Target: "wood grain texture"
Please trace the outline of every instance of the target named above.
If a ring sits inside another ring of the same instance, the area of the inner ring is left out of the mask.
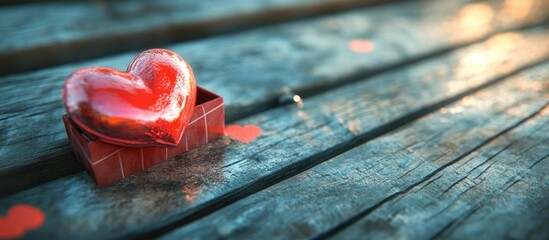
[[[273,0],[253,1],[239,0],[229,3],[220,0],[210,1],[172,1],[120,0],[118,1],[91,1],[49,2],[0,8],[0,32],[4,34],[0,41],[0,75],[4,75],[99,57],[111,54],[162,46],[170,43],[239,30],[248,29],[252,27],[293,20],[370,5],[380,2],[386,2],[390,0],[301,0],[297,1],[285,0]],[[504,4],[499,0],[487,0],[488,9],[480,7],[489,18],[477,18],[475,13],[479,8],[469,8],[467,12],[459,12],[455,7],[471,1],[459,0],[436,5],[450,5],[443,8],[454,8],[452,12],[426,7],[426,11],[416,12],[418,18],[434,18],[431,24],[445,22],[448,15],[459,13],[461,17],[460,28],[452,27],[455,31],[449,31],[448,26],[439,26],[441,30],[455,34],[473,35],[492,29],[485,24],[498,27],[535,24],[547,18],[549,5],[540,0],[517,5]],[[374,24],[381,22],[385,23],[388,19],[410,11],[409,5],[434,5],[423,3],[406,3],[402,5],[394,5],[394,14],[389,13],[380,18],[376,18]],[[393,33],[394,38],[402,33]],[[472,4],[478,7],[483,3]],[[415,30],[411,26],[407,31]]]
[[[94,0],[90,1],[46,2],[0,8],[0,31],[3,36],[0,40],[0,75],[30,70],[133,50],[148,48],[175,42],[242,30],[270,24],[331,13],[343,10],[372,5],[389,1],[385,0],[266,0],[257,1],[235,0],[229,2],[221,0],[201,1],[178,1],[162,0],[158,1],[138,0],[121,0],[115,1]]]
[[[549,207],[547,180],[549,149],[547,132],[549,132],[549,108],[546,107],[542,113],[529,121],[465,157],[459,162],[438,173],[409,191],[375,209],[348,228],[334,236],[334,239],[349,239],[355,236],[367,236],[372,239],[405,238],[465,239],[469,238],[496,239],[548,239],[549,233],[546,227]],[[514,110],[509,108],[506,112],[510,113]],[[545,79],[549,79],[549,75],[545,75]],[[545,94],[545,100],[549,99]]]
[[[357,215],[360,220],[347,231],[336,237],[340,239],[426,239],[436,236],[445,239],[450,236],[460,239],[474,238],[493,239],[508,237],[523,239],[531,232],[544,232],[542,225],[547,215],[549,189],[543,186],[544,173],[549,170],[548,160],[549,148],[547,144],[549,127],[549,63],[466,97],[397,131],[382,136],[246,198],[164,236],[163,239],[256,239],[266,236],[275,239],[299,239],[324,238],[334,231],[356,221]],[[482,206],[487,214],[477,213],[477,221],[469,222],[468,217]],[[491,199],[496,196],[506,197],[499,201],[500,209]],[[531,179],[524,181],[522,187],[516,183],[531,173]],[[507,213],[514,213],[515,221],[511,221]]]
[[[354,146],[403,125],[471,92],[502,80],[508,75],[529,67],[549,58],[549,32],[546,26],[510,35],[499,35],[482,43],[393,72],[306,99],[304,109],[298,109],[294,106],[282,106],[236,122],[242,125],[252,123],[262,128],[262,135],[252,143],[246,145],[224,138],[165,162],[104,189],[98,189],[84,172],[42,185],[0,200],[0,214],[14,204],[30,204],[41,208],[49,218],[43,228],[28,234],[29,237],[69,238],[85,236],[100,238],[133,237],[143,234],[154,236],[188,222],[317,164]],[[504,37],[517,35],[522,37],[511,46],[498,44]],[[489,56],[482,63],[469,61],[477,54]]]
[[[475,5],[463,7],[461,2],[426,1],[384,6],[334,15],[302,22],[297,22],[243,33],[176,45],[168,47],[184,56],[191,64],[201,85],[222,95],[226,101],[227,119],[234,120],[278,105],[278,98],[284,94],[284,89],[288,88],[297,93],[307,96],[348,83],[364,79],[374,74],[423,59],[433,54],[480,39],[492,33],[539,21],[543,18],[533,13],[520,20],[514,20],[510,15],[503,12],[490,21],[471,22],[469,12]],[[48,181],[81,171],[68,144],[60,117],[64,112],[61,100],[61,88],[64,78],[78,68],[86,66],[107,66],[124,70],[136,53],[129,54],[19,75],[0,78],[0,118],[3,124],[0,130],[0,195],[11,193]],[[354,39],[367,39],[375,44],[375,50],[367,54],[359,54],[348,50],[349,41]]]

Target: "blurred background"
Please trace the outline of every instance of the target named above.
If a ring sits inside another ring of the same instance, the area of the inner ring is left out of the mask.
[[[6,74],[36,69],[133,50],[142,50],[199,38],[228,33],[326,14],[388,2],[384,0],[302,0],[298,1],[288,0],[233,0],[229,1],[219,0],[206,1],[188,0],[119,0],[25,1],[1,0],[0,18],[2,38],[0,42],[0,52],[1,74]]]
[[[66,1],[0,0],[0,19],[0,75],[6,75],[76,62],[131,51],[137,51],[158,47],[167,47],[177,43],[299,21],[304,22],[304,26],[318,24],[309,20],[326,16],[339,19],[330,21],[341,28],[354,27],[355,36],[339,35],[350,41],[350,49],[359,52],[371,51],[374,45],[370,42],[359,39],[371,39],[374,31],[381,31],[399,38],[414,29],[395,29],[394,24],[383,30],[383,26],[386,21],[396,21],[412,14],[417,15],[416,19],[428,21],[438,15],[443,14],[448,17],[429,23],[429,30],[420,25],[425,34],[436,32],[437,28],[446,28],[446,33],[459,38],[471,37],[491,30],[507,21],[515,21],[529,17],[531,22],[532,15],[547,15],[548,0],[499,0],[477,1],[470,0],[438,1],[350,0],[211,0],[207,1],[193,0],[76,0]],[[362,14],[372,16],[361,20],[347,18],[340,13],[365,10]],[[376,14],[382,5],[395,5],[394,11],[385,11],[383,15]],[[422,40],[421,44],[431,44],[427,41]],[[353,41],[354,37],[360,41]],[[416,2],[428,2],[420,4]],[[306,34],[306,28],[302,34]]]

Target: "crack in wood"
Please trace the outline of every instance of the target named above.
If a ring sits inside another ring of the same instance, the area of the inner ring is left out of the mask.
[[[541,108],[536,111],[532,114],[525,118],[517,122],[511,126],[497,133],[458,157],[452,160],[430,173],[419,181],[402,190],[395,193],[385,198],[374,205],[360,212],[352,217],[329,230],[324,232],[316,237],[314,239],[325,239],[330,237],[336,234],[369,214],[378,208],[389,202],[393,200],[397,197],[407,193],[411,190],[425,182],[430,179],[434,176],[448,167],[458,162],[470,154],[474,152],[506,133],[521,125],[525,122],[534,117],[544,110],[549,104],[548,102]],[[435,238],[441,235],[450,226],[446,226],[441,232],[435,234]]]

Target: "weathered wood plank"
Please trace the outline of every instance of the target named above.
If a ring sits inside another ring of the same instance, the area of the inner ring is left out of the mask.
[[[0,8],[0,31],[3,35],[0,39],[0,75],[25,71],[103,56],[116,53],[153,47],[181,41],[247,29],[254,27],[320,15],[358,7],[363,7],[389,1],[389,0],[267,0],[258,1],[238,0],[229,1],[217,0],[206,1],[134,0],[111,1],[96,0],[92,1],[46,2]]]
[[[277,105],[277,98],[282,95],[284,87],[306,96],[318,91],[328,89],[365,78],[381,71],[422,59],[431,54],[478,40],[491,33],[537,21],[536,14],[530,15],[521,20],[512,20],[507,14],[499,14],[491,21],[474,22],[468,13],[482,5],[472,5],[462,8],[459,1],[446,2],[436,1],[406,3],[398,8],[386,6],[340,14],[307,21],[288,24],[235,35],[176,45],[169,48],[187,57],[194,69],[200,84],[219,93],[225,98],[228,120],[239,118]],[[0,117],[2,124],[0,131],[0,196],[81,171],[75,161],[68,144],[60,117],[64,112],[61,101],[61,88],[64,77],[79,67],[88,66],[106,66],[124,69],[135,53],[110,58],[45,70],[28,74],[0,78]],[[354,39],[367,39],[375,44],[375,50],[367,54],[357,54],[347,49],[349,41]]]
[[[547,142],[549,129],[549,63],[534,70],[510,79],[503,83],[471,95],[400,130],[381,137],[327,161],[280,183],[259,192],[164,236],[165,239],[255,239],[265,236],[276,239],[307,239],[319,237],[321,240],[360,217],[368,216],[352,227],[354,231],[341,235],[341,239],[373,238],[380,239],[427,239],[434,236],[449,223],[463,221],[464,215],[475,210],[477,204],[488,203],[491,196],[499,194],[535,167],[537,174],[533,180],[542,178],[549,169],[549,165],[540,163],[549,153]],[[519,209],[535,216],[529,219],[524,215],[514,223],[516,228],[533,231],[544,220],[535,210],[549,207],[547,200],[531,209],[523,209],[549,194],[548,188],[540,192],[530,192],[517,186],[513,195],[524,195],[506,204],[507,209],[500,212],[513,212]],[[511,232],[503,228],[484,232],[484,239],[494,239]],[[492,221],[485,221],[474,226],[482,230],[494,227]],[[458,233],[468,237],[481,237],[473,233]],[[523,233],[511,236],[522,239],[527,236]],[[529,199],[523,203],[516,202],[522,199]],[[525,121],[530,122],[525,126],[520,125]],[[513,140],[516,145],[508,146]]]
[[[285,0],[274,0],[252,1],[241,0],[228,2],[219,0],[213,2],[195,1],[176,2],[167,0],[153,1],[140,0],[136,1],[100,1],[49,2],[0,8],[0,32],[4,34],[0,41],[0,75],[3,75],[88,59],[133,50],[155,47],[190,39],[251,28],[257,26],[298,19],[390,1],[391,0],[301,0],[297,1]],[[523,2],[514,1],[487,0],[493,8],[484,13],[493,20],[482,17],[478,20],[473,10],[461,24],[468,25],[465,29],[457,29],[454,31],[473,32],[490,29],[476,26],[478,22],[508,25],[536,23],[547,18],[547,6],[540,0]],[[420,14],[437,15],[437,11],[428,8]],[[406,5],[399,6],[393,5],[400,12],[405,11]],[[458,5],[453,2],[445,5]],[[380,21],[387,21],[381,17]]]
[[[235,200],[240,199],[357,145],[430,112],[475,90],[502,80],[506,76],[549,58],[549,32],[547,28],[537,28],[519,33],[499,35],[482,43],[400,70],[306,99],[304,108],[299,110],[294,106],[283,106],[237,122],[241,124],[253,123],[263,128],[262,136],[246,146],[225,138],[160,164],[146,171],[103,189],[97,189],[85,173],[78,174],[42,185],[0,200],[0,214],[14,204],[26,203],[39,207],[45,212],[48,219],[42,228],[29,234],[30,237],[69,238],[82,235],[97,238],[131,237],[146,233],[152,236],[192,220]],[[515,38],[512,45],[501,45],[504,39],[521,35],[521,40]],[[485,62],[470,61],[478,54],[485,54]]]
[[[517,178],[504,185],[503,193],[499,194],[488,200],[489,202],[482,201],[463,217],[451,223],[436,237],[451,239],[462,239],[466,237],[477,237],[492,236],[496,238],[549,239],[549,227],[547,229],[549,204],[547,198],[549,194],[547,190],[547,156],[548,152],[545,148],[546,155],[530,165],[530,169],[518,173]],[[477,228],[486,222],[493,223],[486,229],[479,229]],[[541,181],[545,181],[545,186],[541,185]],[[545,139],[544,145],[547,146],[547,139]]]
[[[411,190],[373,210],[369,214],[335,236],[334,239],[348,239],[352,236],[365,236],[382,239],[391,238],[419,238],[464,239],[468,238],[489,239],[513,238],[518,239],[547,239],[549,235],[546,227],[549,189],[543,183],[548,170],[549,138],[549,108],[547,108],[538,116],[467,156],[457,163],[438,173]],[[512,108],[505,111],[512,114]]]

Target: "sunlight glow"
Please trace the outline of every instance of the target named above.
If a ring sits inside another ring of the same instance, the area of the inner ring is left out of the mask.
[[[509,14],[512,17],[516,19],[522,19],[528,16],[532,8],[534,1],[535,0],[505,0],[504,4],[504,8],[505,12]]]

